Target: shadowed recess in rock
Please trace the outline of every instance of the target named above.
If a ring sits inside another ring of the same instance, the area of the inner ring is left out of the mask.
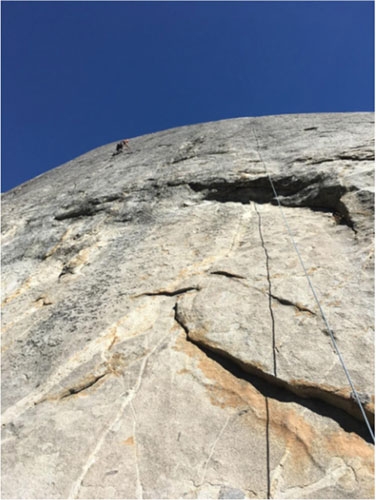
[[[325,403],[317,399],[300,397],[280,385],[271,383],[257,375],[253,375],[241,369],[239,365],[224,355],[192,340],[187,335],[187,340],[191,342],[195,345],[211,359],[228,371],[237,378],[247,381],[251,384],[266,398],[275,399],[283,403],[294,403],[303,406],[320,415],[334,420],[347,432],[353,432],[357,434],[368,443],[373,444],[371,437],[364,423],[356,419],[344,411],[331,405]]]

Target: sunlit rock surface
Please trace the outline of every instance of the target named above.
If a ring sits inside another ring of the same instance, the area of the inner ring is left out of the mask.
[[[372,426],[374,410],[374,299],[373,266],[374,116],[370,113],[339,114],[290,115],[228,120],[179,128],[132,139],[129,150],[113,157],[115,143],[96,149],[3,195],[2,246],[3,307],[2,340],[2,498],[373,498],[373,444],[291,240],[292,235]],[[283,209],[279,209],[268,176],[272,179]]]

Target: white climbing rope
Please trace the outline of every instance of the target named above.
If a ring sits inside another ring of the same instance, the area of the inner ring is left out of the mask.
[[[258,155],[267,175],[283,219],[292,243],[298,257],[306,278],[315,300],[330,337],[335,350],[337,354],[352,391],[352,393],[356,400],[368,429],[374,443],[375,443],[375,436],[364,409],[357,391],[356,390],[350,375],[340,351],[338,347],[333,333],[322,307],[312,282],[309,276],[298,248],[284,212],[274,185],[273,181],[260,152],[259,143],[255,130],[252,128],[253,133],[256,140],[257,150]]]

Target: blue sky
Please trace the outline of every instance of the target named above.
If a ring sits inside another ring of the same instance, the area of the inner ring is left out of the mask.
[[[374,111],[374,4],[357,0],[353,2],[283,2],[111,2],[107,1],[59,2],[2,2],[2,192],[96,147],[121,139],[184,125],[235,117],[293,113]]]

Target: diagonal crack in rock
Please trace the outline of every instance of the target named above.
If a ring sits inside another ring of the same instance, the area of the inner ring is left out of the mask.
[[[302,406],[306,407],[319,414],[334,419],[346,432],[355,432],[367,442],[372,443],[369,433],[364,424],[363,418],[356,403],[352,398],[340,393],[333,392],[333,388],[318,385],[302,380],[295,380],[290,383],[264,371],[257,366],[240,361],[227,352],[217,347],[193,339],[182,315],[179,310],[179,305],[177,301],[174,307],[174,319],[185,332],[187,341],[193,344],[203,352],[212,360],[220,365],[234,376],[247,381],[266,397],[273,398],[285,402],[294,402]],[[374,426],[374,415],[369,409],[365,408],[369,420]]]
[[[241,275],[226,271],[218,270],[216,271],[211,271],[210,274],[213,275],[218,275],[223,276],[234,279],[246,279],[245,276],[241,276]]]
[[[84,383],[82,383],[76,386],[72,387],[65,391],[60,395],[60,399],[63,399],[68,397],[79,393],[84,391],[88,389],[94,385],[100,380],[104,378],[109,373],[107,372],[97,376],[93,376],[90,380]]]
[[[90,198],[85,198],[76,202],[74,205],[67,210],[56,214],[55,216],[55,220],[60,221],[67,219],[71,219],[75,218],[88,216],[92,216],[101,211],[106,210],[106,205],[114,201],[122,201],[125,197],[120,193],[116,193],[112,194],[106,195],[100,197]]]
[[[294,307],[296,309],[301,312],[306,312],[312,315],[316,315],[316,313],[310,309],[302,305],[303,304],[293,302],[287,299],[282,298],[275,295],[271,293],[270,297],[278,302],[283,305]]]

